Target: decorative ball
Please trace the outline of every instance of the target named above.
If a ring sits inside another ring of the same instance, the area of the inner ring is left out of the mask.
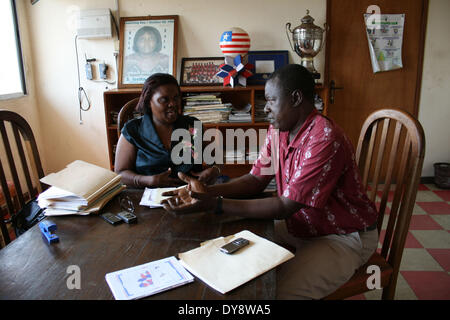
[[[249,51],[250,47],[250,38],[247,32],[242,29],[237,27],[233,27],[223,32],[220,39],[220,48],[222,52],[225,56],[229,56],[234,57],[238,55],[245,55]]]

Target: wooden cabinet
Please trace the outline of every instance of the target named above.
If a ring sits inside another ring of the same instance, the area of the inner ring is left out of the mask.
[[[268,129],[269,122],[259,122],[255,121],[255,104],[264,97],[264,86],[258,86],[236,87],[237,88],[214,86],[187,86],[181,87],[182,94],[185,95],[195,93],[220,92],[223,103],[231,102],[235,108],[242,108],[249,103],[251,104],[251,122],[245,123],[240,122],[236,123],[204,123],[204,129],[215,128],[221,131],[225,141],[226,133],[226,129],[233,129],[242,128],[244,131],[253,127],[258,135],[263,131],[258,129]],[[113,171],[114,163],[115,151],[118,139],[117,124],[117,115],[124,104],[134,98],[139,97],[141,89],[112,89],[104,92],[104,104],[110,166]],[[225,163],[223,173],[231,177],[235,177],[249,172],[251,167],[251,161],[246,161],[242,164],[234,163]],[[323,113],[326,114],[328,102],[328,89],[319,84],[316,87],[317,94],[322,98],[324,106]],[[247,151],[249,146],[246,146]]]

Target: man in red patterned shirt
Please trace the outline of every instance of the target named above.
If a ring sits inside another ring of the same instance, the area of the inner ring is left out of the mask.
[[[300,65],[292,64],[275,71],[267,82],[265,88],[266,105],[265,110],[271,122],[264,146],[250,173],[221,185],[205,186],[194,179],[181,174],[180,178],[189,183],[189,187],[173,193],[174,197],[164,203],[165,210],[177,213],[189,212],[214,208],[214,212],[253,218],[275,219],[275,229],[278,242],[286,243],[296,248],[295,257],[283,264],[277,273],[277,299],[320,299],[330,294],[347,281],[360,266],[366,262],[376,249],[378,241],[378,233],[376,229],[377,212],[374,203],[369,200],[362,186],[355,159],[353,147],[344,133],[334,122],[318,113],[313,105],[314,93],[314,81],[309,72]],[[278,193],[277,197],[253,200],[222,199],[224,197],[242,197],[254,195],[262,192],[274,176],[276,177]]]

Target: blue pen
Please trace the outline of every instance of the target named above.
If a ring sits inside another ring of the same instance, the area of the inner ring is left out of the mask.
[[[55,234],[52,232],[55,232],[57,228],[56,224],[53,221],[49,220],[44,220],[39,223],[40,230],[47,240],[49,244],[54,243],[59,241],[59,237]]]

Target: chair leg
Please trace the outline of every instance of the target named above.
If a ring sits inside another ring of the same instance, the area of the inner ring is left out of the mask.
[[[397,276],[393,276],[387,286],[383,288],[382,296],[382,300],[394,300],[396,287],[397,281]]]
[[[3,241],[5,245],[5,246],[11,242],[9,234],[9,232],[4,221],[3,220],[3,216],[1,216],[0,219],[1,219],[0,224],[1,233],[3,237]]]

